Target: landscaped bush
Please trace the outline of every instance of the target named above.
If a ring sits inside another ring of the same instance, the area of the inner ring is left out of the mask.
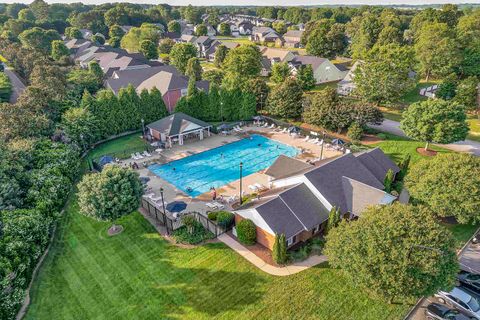
[[[214,239],[215,235],[203,227],[202,224],[195,220],[194,216],[185,216],[183,220],[185,226],[182,227],[174,231],[173,234],[174,239],[179,243],[190,244],[197,244],[209,239]]]
[[[207,216],[209,220],[214,221],[218,220],[217,219],[218,211],[216,212],[209,212]]]
[[[387,135],[386,135],[383,133],[378,133],[376,136],[380,139],[385,140],[387,139]]]
[[[239,222],[236,226],[237,236],[240,242],[247,245],[251,245],[255,244],[256,240],[256,227],[254,223],[250,220],[248,219],[244,219]]]
[[[219,211],[216,218],[217,224],[221,226],[222,227],[227,228],[231,226],[233,224],[234,220],[234,214],[230,212],[226,211]]]

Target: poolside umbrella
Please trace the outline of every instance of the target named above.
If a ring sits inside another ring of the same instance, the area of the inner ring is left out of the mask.
[[[295,126],[292,126],[288,128],[288,131],[291,133],[298,133],[300,132],[300,128]]]
[[[258,116],[253,116],[253,120],[257,121],[261,121],[265,118],[263,116],[257,115]]]
[[[342,140],[340,139],[339,139],[333,139],[332,142],[332,144],[338,145],[342,145],[346,143]]]
[[[217,129],[222,131],[230,129],[228,128],[230,127],[226,124],[221,124],[221,125],[217,127]]]
[[[166,209],[170,212],[180,212],[186,209],[187,205],[185,202],[181,201],[176,201],[169,203],[166,207]]]
[[[105,165],[114,161],[114,158],[110,156],[103,156],[99,159],[98,163],[102,168]]]

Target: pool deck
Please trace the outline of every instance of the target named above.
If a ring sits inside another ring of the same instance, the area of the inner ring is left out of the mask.
[[[164,180],[152,173],[147,167],[153,163],[165,163],[186,157],[245,138],[248,134],[244,133],[242,134],[220,135],[213,135],[202,140],[196,140],[188,141],[182,146],[176,145],[169,149],[163,151],[159,154],[154,154],[147,159],[136,162],[141,166],[138,170],[140,176],[149,177],[148,186],[153,193],[159,195],[160,186],[164,188],[164,198],[166,202],[183,201],[187,203],[186,211],[194,211],[204,214],[211,210],[204,205],[212,200],[210,193],[205,193],[194,198],[189,197],[183,192]],[[303,153],[297,156],[297,159],[306,160],[319,159],[321,151],[320,146],[305,142],[303,138],[295,138],[285,133],[276,132],[271,129],[252,126],[242,128],[249,134],[260,134],[282,143],[302,149]],[[268,187],[269,178],[262,171],[243,177],[243,194],[250,194],[254,192],[247,187],[257,182],[266,187]],[[239,194],[240,185],[239,179],[217,189],[217,196],[221,195],[225,197]],[[324,149],[323,158],[328,158],[341,155],[340,151]],[[122,165],[127,165],[134,160],[127,159],[121,162]],[[223,203],[228,211],[232,209],[228,204]],[[146,168],[142,163],[146,160]]]

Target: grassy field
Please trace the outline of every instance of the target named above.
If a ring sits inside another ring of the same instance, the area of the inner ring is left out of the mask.
[[[340,271],[321,265],[290,277],[273,277],[258,270],[240,256],[221,243],[210,244],[192,249],[184,249],[170,245],[158,235],[147,221],[137,212],[120,220],[125,229],[122,234],[112,237],[106,235],[107,223],[95,221],[79,214],[76,204],[72,202],[60,224],[57,237],[32,289],[32,303],[28,311],[26,319],[231,319],[294,319],[400,319],[411,306],[406,304],[387,304],[368,296],[363,290],[353,287]]]
[[[87,158],[90,159],[95,159],[104,155],[113,155],[119,158],[127,158],[131,155],[129,154],[135,152],[140,152],[146,150],[147,144],[140,138],[141,132],[132,134],[110,141],[109,141],[97,146],[95,149],[90,152]]]
[[[470,126],[470,130],[469,134],[467,138],[468,139],[476,141],[480,141],[480,121],[477,115],[471,115],[468,120],[469,126]]]
[[[409,105],[415,102],[426,100],[428,99],[428,98],[419,94],[421,89],[431,86],[439,83],[434,81],[432,82],[426,82],[422,80],[416,85],[416,87],[402,97],[400,102],[405,105]]]

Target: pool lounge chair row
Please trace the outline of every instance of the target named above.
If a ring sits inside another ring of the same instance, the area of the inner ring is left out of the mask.
[[[261,191],[266,189],[267,188],[259,183],[255,183],[255,184],[250,185],[247,187],[253,191]]]
[[[156,196],[155,193],[150,193],[143,196],[148,199],[149,199],[153,202],[157,204],[162,204],[161,199],[162,201],[162,196]],[[164,200],[164,204],[165,206],[169,203],[168,202]]]
[[[140,160],[146,158],[144,157],[149,157],[153,156],[147,151],[144,151],[141,155],[139,152],[133,153],[131,155],[131,159],[134,160]]]
[[[213,202],[206,203],[206,206],[211,209],[216,210],[220,210],[225,208],[226,207],[222,204],[218,202],[215,201]]]

